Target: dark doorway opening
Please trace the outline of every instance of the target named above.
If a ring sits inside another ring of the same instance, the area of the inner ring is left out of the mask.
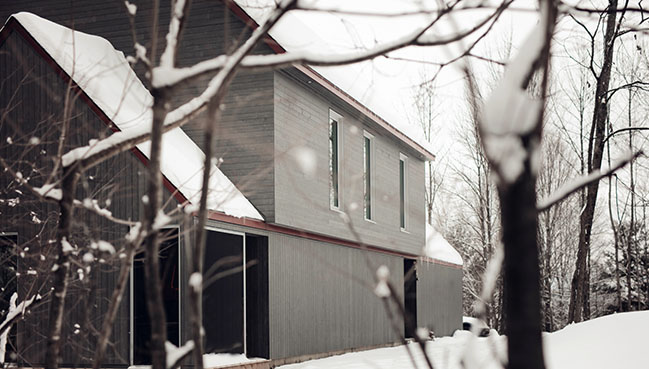
[[[269,316],[268,273],[268,237],[252,235],[246,234],[246,324],[247,356],[251,357],[270,358],[269,347]]]
[[[208,231],[204,263],[203,324],[205,331],[205,353],[244,353],[250,357],[258,357],[269,358],[268,269],[268,238],[263,236],[212,231]]]
[[[16,247],[18,241],[17,234],[0,233],[0,322],[4,320],[9,311],[12,296],[17,292],[17,274],[18,260]],[[17,362],[17,349],[16,324],[13,324],[8,334],[4,360],[3,363],[13,363]],[[20,301],[15,301],[16,305]]]
[[[205,338],[204,347],[206,353],[244,353],[244,297],[243,256],[244,236],[240,234],[235,234],[212,231],[207,231],[204,265],[203,302],[203,324],[205,331]]]
[[[404,301],[405,313],[404,322],[405,338],[413,338],[414,336],[417,325],[417,265],[416,260],[408,259],[404,259]]]
[[[179,274],[179,234],[177,228],[161,230],[161,237],[162,241],[160,246],[159,259],[160,264],[159,269],[161,279],[163,300],[166,318],[167,340],[177,346],[179,345],[179,335],[180,331],[179,316],[180,306],[178,278]],[[144,268],[145,256],[143,252],[135,257],[133,268],[133,305],[134,331],[133,364],[138,365],[151,364],[150,348],[151,328],[146,300],[145,273]]]

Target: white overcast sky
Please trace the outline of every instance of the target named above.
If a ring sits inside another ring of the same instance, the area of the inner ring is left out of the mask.
[[[449,47],[410,47],[390,54],[399,58],[419,60],[424,62],[407,62],[381,57],[366,62],[344,67],[315,68],[321,73],[392,124],[413,135],[419,132],[419,127],[408,128],[414,114],[412,101],[413,87],[419,84],[425,76],[431,76],[437,68],[425,62],[442,62],[457,54],[459,44]],[[270,33],[289,51],[306,50],[327,53],[338,53],[361,48],[370,48],[377,43],[388,41],[411,32],[428,21],[430,16],[422,15],[403,17],[373,17],[324,12],[297,11],[289,14]],[[463,103],[463,77],[457,68],[446,68],[439,76],[437,84],[441,110],[436,122],[439,130],[439,137],[433,142],[435,154],[444,154],[452,143],[452,134],[461,109],[466,109]],[[476,49],[476,54],[487,54],[486,48],[494,48],[505,38],[511,38],[514,51],[537,22],[538,17],[535,12],[511,10],[505,13],[490,34]],[[309,0],[310,4],[321,8],[390,13],[436,6],[435,2],[426,0]],[[453,21],[461,28],[468,28],[486,17],[487,11],[472,11],[454,17]],[[260,20],[258,5],[268,4],[268,0],[238,0],[255,19]],[[447,21],[434,28],[435,33],[442,35],[451,33],[453,29]],[[515,8],[533,9],[535,5],[533,1],[520,0]]]

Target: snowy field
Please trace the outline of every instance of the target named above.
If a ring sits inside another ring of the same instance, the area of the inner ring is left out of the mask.
[[[644,311],[612,315],[568,326],[562,330],[549,334],[544,334],[546,365],[547,369],[577,369],[581,368],[596,369],[649,369],[649,311]],[[433,362],[435,368],[451,369],[470,368],[481,369],[502,368],[497,357],[503,357],[506,344],[506,337],[502,336],[483,338],[472,337],[467,331],[457,331],[453,337],[444,337],[428,343],[426,350]],[[278,367],[284,369],[409,369],[414,367],[404,346],[400,346],[347,354]],[[415,359],[417,368],[426,368],[423,356],[414,343],[409,345]]]

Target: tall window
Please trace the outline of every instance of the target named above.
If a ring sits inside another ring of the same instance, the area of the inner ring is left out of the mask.
[[[339,189],[340,181],[339,167],[340,141],[340,126],[341,116],[333,111],[330,110],[329,115],[329,156],[330,188],[330,207],[333,209],[340,209],[340,193]]]
[[[406,211],[407,207],[407,156],[400,154],[399,167],[399,182],[400,210],[400,226],[402,230],[406,230],[407,220]]]
[[[372,206],[373,202],[372,195],[372,182],[373,160],[373,136],[365,131],[364,134],[364,145],[363,150],[364,172],[364,218],[371,221],[373,217],[373,211]]]

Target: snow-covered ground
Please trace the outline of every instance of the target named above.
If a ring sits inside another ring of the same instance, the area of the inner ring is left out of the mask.
[[[544,334],[544,345],[547,369],[614,369],[618,368],[631,369],[649,368],[649,311],[642,311],[612,315],[568,326],[562,330],[549,334]],[[433,362],[434,367],[446,369],[475,368],[485,369],[502,368],[497,358],[504,357],[506,337],[502,336],[483,338],[472,337],[467,331],[456,331],[455,336],[439,338],[427,344],[426,350]],[[413,365],[404,346],[400,346],[347,354],[280,367],[284,369],[412,369]],[[413,343],[409,347],[415,358],[418,369],[426,367],[422,354]]]
[[[264,361],[266,359],[254,358],[248,358],[243,354],[237,354],[222,353],[218,354],[206,354],[203,356],[204,368],[215,368],[233,365],[234,364],[243,364],[256,362],[260,361]]]

